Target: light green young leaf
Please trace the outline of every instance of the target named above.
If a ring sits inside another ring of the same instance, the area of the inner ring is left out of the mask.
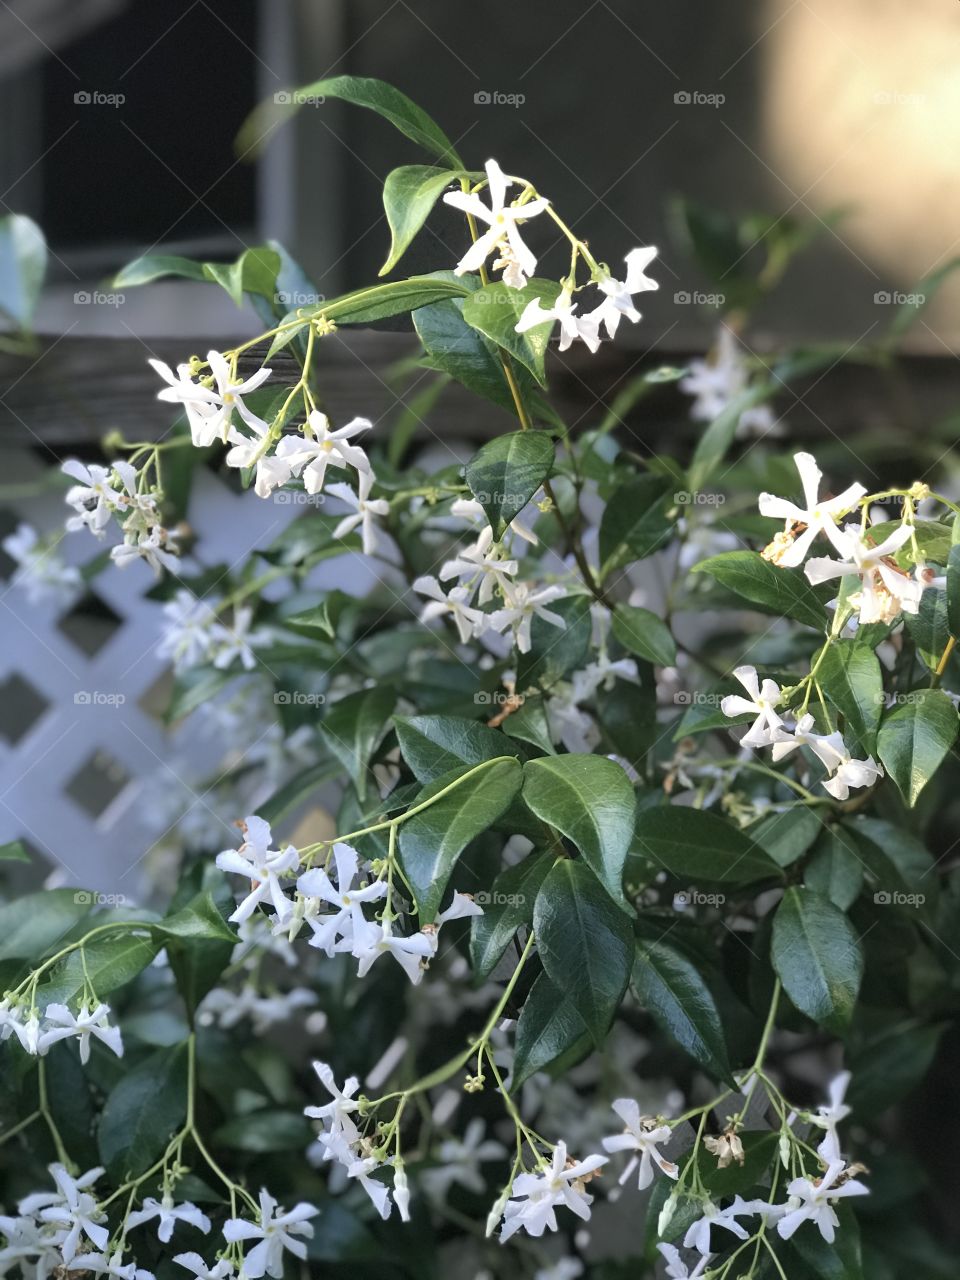
[[[388,257],[379,272],[380,277],[388,274],[398,262],[423,225],[441,194],[461,176],[461,171],[421,165],[409,165],[396,168],[386,178],[383,191],[383,202],[392,237],[392,241]]]
[[[530,372],[541,386],[545,384],[545,356],[554,323],[548,321],[521,334],[516,332],[516,325],[528,304],[535,299],[552,304],[559,292],[556,282],[536,278],[529,281],[523,289],[514,289],[499,281],[487,285],[470,293],[463,303],[463,316],[467,323],[504,350]]]
[[[138,258],[125,265],[113,279],[114,288],[123,288],[139,286],[167,276],[180,277],[202,282],[211,278],[205,274],[203,264],[180,256],[150,254]]]
[[[818,678],[826,695],[844,715],[846,728],[865,754],[872,754],[876,749],[876,736],[884,703],[883,680],[879,661],[872,649],[849,640],[836,640],[829,644],[818,671]]]
[[[45,278],[48,256],[46,242],[41,230],[31,219],[23,215],[11,214],[0,219],[0,311],[12,320],[20,330],[29,330]]]
[[[909,693],[908,700],[883,716],[877,739],[877,750],[882,764],[895,783],[909,807],[914,807],[922,791],[940,766],[956,739],[958,731],[958,712],[946,694],[937,689],[925,689]]]
[[[585,863],[564,859],[555,864],[545,879],[534,905],[534,928],[539,954],[549,979],[565,995],[585,1023],[595,1045],[602,1044],[629,979],[634,952],[633,937],[629,921]]]
[[[497,437],[482,446],[466,466],[465,477],[475,499],[483,506],[496,540],[500,539],[511,522],[523,509],[549,476],[553,466],[555,449],[553,439],[544,432],[531,430],[511,433]]]
[[[772,934],[772,956],[774,967],[789,998],[801,1012],[834,1033],[842,1033],[852,1017],[863,973],[863,956],[856,932],[842,911],[826,898],[808,889],[790,887],[774,915]]]
[[[578,848],[601,882],[618,903],[625,905],[623,893],[623,868],[633,835],[636,794],[627,776],[620,764],[597,755],[566,754],[530,760],[524,766],[523,799],[537,817],[558,830]]]
[[[22,841],[17,840],[0,845],[0,861],[30,862],[30,857]]]

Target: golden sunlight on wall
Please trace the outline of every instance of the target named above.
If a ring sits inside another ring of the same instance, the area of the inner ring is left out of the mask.
[[[950,0],[767,0],[762,43],[765,81],[762,86],[766,157],[790,202],[800,198],[794,212],[802,215],[804,204],[821,216],[837,206],[851,206],[837,232],[844,244],[873,274],[864,273],[864,289],[910,291],[921,278],[960,254],[960,2]],[[918,347],[942,351],[942,342],[960,348],[960,271],[924,313],[912,332]]]

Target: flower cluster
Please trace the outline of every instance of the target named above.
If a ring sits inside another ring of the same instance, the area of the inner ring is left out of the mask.
[[[269,641],[271,637],[267,629],[251,630],[254,609],[248,605],[236,605],[233,610],[229,626],[219,620],[222,605],[216,602],[208,603],[182,587],[163,608],[166,621],[157,650],[158,657],[172,660],[174,670],[179,671],[208,662],[218,669],[229,669],[237,660],[247,672],[256,666],[255,649]]]
[[[84,1000],[76,1014],[65,1004],[53,1002],[47,1004],[43,1014],[31,1003],[19,1003],[6,996],[0,1004],[0,1042],[15,1036],[24,1050],[31,1055],[44,1056],[52,1044],[67,1039],[78,1040],[81,1063],[89,1061],[92,1039],[100,1041],[119,1057],[124,1054],[120,1029],[109,1022],[110,1006],[102,1003],[92,1005]]]
[[[176,534],[163,527],[159,511],[160,491],[146,492],[143,486],[142,475],[131,462],[118,459],[109,467],[92,464],[88,467],[71,458],[62,464],[62,471],[77,482],[67,492],[66,501],[75,514],[67,520],[66,527],[70,532],[85,528],[102,540],[113,517],[119,524],[124,540],[110,549],[111,560],[121,568],[143,558],[158,575],[164,568],[176,573],[179,564]]]
[[[50,599],[62,607],[69,605],[82,589],[82,577],[78,569],[63,562],[52,545],[39,537],[35,529],[23,522],[0,542],[0,546],[17,564],[10,583],[24,591],[31,606]]]

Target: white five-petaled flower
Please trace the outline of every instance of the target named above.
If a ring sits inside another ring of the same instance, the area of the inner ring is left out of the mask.
[[[478,634],[489,624],[493,616],[471,606],[472,591],[464,586],[453,587],[446,595],[435,577],[424,575],[412,582],[413,590],[429,599],[420,612],[420,620],[425,623],[436,618],[450,616],[456,626],[461,642],[465,643]]]
[[[103,1167],[94,1168],[74,1179],[62,1164],[56,1163],[48,1166],[58,1191],[36,1193],[21,1200],[17,1208],[21,1215],[33,1215],[63,1232],[63,1238],[58,1241],[64,1263],[70,1264],[79,1250],[81,1237],[85,1236],[101,1251],[106,1248],[109,1238],[105,1214],[99,1209],[97,1199],[88,1191],[104,1173]]]
[[[567,625],[562,616],[549,609],[548,605],[566,597],[566,589],[558,585],[549,585],[536,588],[527,582],[506,583],[504,591],[505,606],[489,615],[489,623],[492,628],[501,632],[509,627],[513,629],[517,648],[522,655],[530,651],[531,643],[531,625],[534,615],[549,624],[562,629]]]
[[[696,421],[713,421],[723,413],[733,401],[746,392],[750,383],[750,371],[738,338],[727,325],[721,325],[709,358],[691,361],[687,376],[679,382],[679,389],[694,398],[690,416]],[[738,438],[780,433],[773,413],[767,404],[755,404],[741,412],[735,433]]]
[[[773,761],[778,762],[798,747],[807,746],[819,759],[830,776],[822,781],[823,788],[840,801],[848,799],[850,789],[873,785],[884,773],[883,767],[870,756],[863,760],[854,759],[847,750],[841,733],[837,731],[827,734],[815,732],[813,715],[807,713],[799,718],[792,733],[782,729],[772,742]]]
[[[50,598],[63,606],[70,603],[83,585],[80,572],[76,567],[65,564],[53,547],[41,541],[35,529],[25,523],[20,523],[15,531],[0,541],[0,546],[18,565],[11,578],[12,584],[24,590],[31,605]]]
[[[605,296],[603,301],[588,317],[599,326],[604,325],[610,338],[614,337],[621,318],[625,317],[635,324],[642,316],[633,304],[633,294],[659,289],[659,283],[646,275],[646,269],[657,255],[657,248],[652,246],[633,249],[625,257],[627,269],[624,281],[616,280],[611,274],[596,280],[597,286]]]
[[[221,870],[244,876],[251,880],[252,888],[229,918],[233,923],[239,923],[248,918],[261,902],[269,898],[281,922],[288,920],[293,910],[291,901],[285,896],[279,877],[298,868],[300,855],[292,845],[278,852],[271,849],[272,835],[269,823],[256,816],[248,816],[243,822],[244,841],[239,850],[226,850],[217,855],[216,864]]]
[[[89,1060],[91,1049],[91,1040],[95,1038],[102,1042],[119,1057],[123,1057],[123,1047],[120,1029],[109,1024],[110,1006],[102,1003],[91,1009],[85,1003],[75,1015],[65,1004],[51,1003],[45,1008],[45,1018],[48,1024],[39,1037],[39,1052],[44,1055],[51,1044],[67,1038],[78,1038],[80,1062],[86,1064]]]
[[[850,1113],[851,1109],[845,1102],[846,1092],[851,1079],[851,1072],[842,1071],[830,1081],[827,1087],[829,1102],[820,1106],[812,1118],[813,1122],[825,1130],[824,1138],[817,1148],[818,1155],[829,1164],[842,1159],[839,1145],[838,1126]]]
[[[217,619],[214,609],[187,589],[181,588],[162,608],[166,619],[161,639],[156,649],[158,657],[172,659],[174,668],[178,672],[197,665],[205,659],[210,651]]]
[[[583,1220],[589,1220],[592,1197],[585,1191],[585,1180],[608,1161],[604,1156],[592,1155],[580,1162],[568,1161],[566,1144],[561,1141],[556,1144],[551,1162],[539,1173],[521,1173],[513,1181],[510,1198],[505,1205],[500,1240],[504,1242],[520,1229],[537,1238],[547,1230],[557,1230],[555,1208],[563,1204]]]
[[[486,1124],[482,1118],[474,1117],[467,1125],[462,1137],[452,1137],[441,1142],[436,1152],[438,1162],[436,1166],[426,1169],[420,1176],[420,1181],[432,1199],[439,1203],[443,1202],[450,1187],[459,1185],[476,1194],[483,1194],[486,1183],[480,1168],[481,1163],[506,1158],[507,1150],[498,1140],[485,1138]]]
[[[502,556],[499,545],[494,545],[492,529],[488,524],[482,531],[473,545],[462,550],[453,558],[442,565],[439,574],[441,582],[457,577],[461,586],[467,588],[471,596],[478,586],[477,603],[482,606],[488,603],[498,589],[503,593],[509,586],[511,577],[518,572],[518,562],[514,559],[507,559]]]
[[[259,1198],[260,1208],[257,1223],[237,1218],[227,1220],[223,1227],[224,1236],[229,1243],[253,1240],[259,1241],[244,1257],[242,1271],[247,1280],[258,1280],[266,1274],[277,1280],[281,1280],[284,1268],[283,1254],[286,1250],[302,1261],[307,1255],[306,1243],[296,1236],[312,1237],[314,1229],[309,1220],[319,1214],[319,1209],[306,1202],[299,1203],[289,1212],[280,1210],[276,1200],[265,1190],[261,1190]]]
[[[145,560],[158,577],[164,568],[176,574],[180,566],[177,548],[174,541],[174,535],[157,525],[150,531],[134,531],[126,535],[123,542],[112,547],[110,553],[111,560],[121,569],[141,559]]]
[[[152,1197],[145,1198],[141,1208],[128,1216],[126,1223],[128,1229],[158,1218],[157,1237],[163,1243],[169,1243],[177,1222],[185,1222],[206,1234],[210,1229],[210,1220],[197,1206],[190,1202],[175,1204],[170,1197],[166,1196],[160,1201]]]
[[[355,509],[341,519],[333,531],[333,537],[339,539],[346,536],[359,526],[361,530],[363,554],[373,556],[379,545],[379,531],[374,518],[385,518],[390,513],[390,502],[386,499],[370,499],[370,493],[375,477],[372,471],[358,471],[358,489],[356,493],[345,482],[328,485],[326,492]]]
[[[78,482],[68,490],[64,501],[77,513],[66,522],[67,529],[73,532],[85,526],[98,537],[102,537],[112,513],[121,509],[131,494],[135,493],[136,471],[129,463],[120,460],[109,467],[92,464],[88,467],[74,459],[68,459],[61,466],[61,471]]]
[[[924,583],[897,567],[892,557],[913,535],[913,527],[903,524],[879,545],[872,546],[860,536],[860,530],[849,524],[834,543],[843,559],[813,558],[804,566],[809,582],[816,584],[838,577],[857,575],[861,580],[861,588],[849,599],[859,607],[859,623],[892,622],[902,612],[913,614],[918,612]]]
[[[324,1159],[332,1159],[338,1153],[332,1143],[339,1140],[351,1149],[359,1138],[359,1131],[352,1117],[359,1109],[359,1101],[355,1096],[359,1088],[359,1081],[356,1076],[346,1078],[342,1089],[338,1088],[332,1069],[325,1062],[313,1061],[313,1068],[324,1087],[332,1097],[332,1101],[322,1106],[310,1106],[304,1109],[304,1114],[309,1118],[319,1120],[326,1126],[320,1141],[325,1148]]]
[[[693,1270],[690,1270],[681,1257],[679,1251],[674,1245],[667,1243],[659,1243],[656,1247],[667,1264],[665,1274],[668,1280],[698,1280],[704,1273],[712,1255],[706,1254],[700,1256]]]
[[[536,269],[536,257],[522,239],[518,224],[542,213],[550,202],[543,198],[532,199],[521,204],[506,204],[507,189],[514,180],[505,175],[497,162],[491,158],[485,165],[491,205],[486,205],[477,194],[454,191],[444,194],[444,202],[480,220],[488,226],[462,258],[455,269],[457,275],[478,270],[492,253],[500,255],[494,265],[504,267],[503,282],[514,288],[523,288]]]
[[[357,851],[345,843],[339,842],[332,847],[336,868],[337,883],[335,887],[323,868],[311,868],[299,876],[297,883],[298,892],[305,897],[323,902],[336,909],[334,914],[316,915],[308,912],[307,919],[313,934],[309,944],[323,951],[332,959],[339,939],[345,939],[350,946],[357,929],[365,923],[361,904],[383,899],[387,892],[386,881],[376,880],[363,887],[354,887],[360,866]]]
[[[822,1237],[828,1244],[834,1242],[836,1226],[840,1225],[834,1207],[838,1199],[869,1194],[869,1189],[859,1181],[844,1176],[845,1164],[841,1158],[830,1163],[826,1171],[821,1178],[814,1180],[803,1178],[794,1179],[787,1188],[790,1199],[787,1204],[786,1211],[777,1223],[778,1234],[784,1239],[789,1239],[804,1222],[809,1220],[815,1223]]]
[[[385,953],[390,953],[406,972],[412,984],[418,985],[424,975],[423,962],[431,960],[436,950],[436,939],[423,931],[407,936],[393,935],[391,923],[386,920],[383,925],[363,920],[354,930],[351,953],[358,961],[358,977],[364,977],[378,958]],[[348,949],[343,945],[337,949]]]
[[[793,456],[800,476],[806,507],[802,508],[791,501],[763,492],[758,498],[761,515],[785,519],[788,531],[800,524],[807,527],[775,556],[776,562],[785,567],[795,567],[803,561],[818,533],[823,532],[838,551],[844,555],[847,540],[838,527],[837,520],[854,507],[867,490],[858,483],[854,483],[834,498],[819,500],[819,490],[822,474],[811,454],[801,452]]]
[[[113,1254],[108,1256],[102,1253],[81,1253],[82,1266],[75,1269],[99,1275],[116,1277],[116,1280],[154,1280],[153,1273],[138,1267],[135,1261],[124,1263],[122,1251],[118,1249]]]
[[[254,608],[249,605],[236,605],[233,610],[233,616],[230,625],[218,622],[212,627],[211,640],[214,667],[227,670],[237,658],[246,671],[253,670],[256,665],[255,648],[270,641],[270,632],[265,629],[250,631]]]
[[[343,469],[350,467],[360,473],[370,470],[370,463],[364,451],[359,446],[348,443],[356,436],[372,427],[371,421],[358,416],[339,429],[333,430],[326,415],[315,409],[308,416],[303,436],[288,435],[283,437],[277,447],[276,454],[289,462],[292,474],[298,476],[302,473],[305,489],[313,496],[322,490],[328,465]]]
[[[746,1202],[737,1194],[731,1204],[722,1210],[710,1200],[705,1203],[703,1215],[689,1226],[683,1240],[683,1248],[696,1248],[699,1253],[706,1255],[711,1253],[711,1232],[713,1228],[718,1227],[726,1229],[742,1240],[748,1239],[748,1233],[740,1223],[736,1221],[737,1217],[757,1213],[756,1201]]]
[[[231,416],[234,408],[247,425],[255,417],[242,398],[259,388],[271,375],[270,368],[261,368],[248,379],[237,381],[233,378],[230,364],[219,352],[212,350],[206,355],[217,388],[205,386],[193,379],[189,364],[178,365],[176,376],[164,362],[153,359],[147,361],[168,385],[159,392],[157,398],[167,402],[182,404],[187,415],[194,446],[208,447],[219,439],[225,443],[238,437],[231,435]]]
[[[733,675],[747,691],[749,699],[738,695],[728,695],[721,700],[721,712],[729,717],[752,713],[756,718],[749,730],[740,741],[743,746],[760,748],[776,741],[782,730],[782,720],[775,710],[780,700],[780,689],[772,679],[764,679],[761,686],[755,667],[744,665],[733,670]]]
[[[658,1125],[649,1117],[641,1116],[638,1103],[631,1098],[621,1098],[612,1102],[612,1108],[625,1124],[625,1132],[604,1138],[602,1144],[605,1150],[610,1153],[627,1150],[633,1153],[619,1180],[623,1185],[639,1165],[638,1187],[641,1191],[650,1185],[654,1177],[654,1165],[668,1177],[677,1179],[679,1171],[677,1165],[664,1157],[658,1149],[659,1145],[669,1141],[673,1131],[666,1125]]]
[[[524,333],[537,326],[546,323],[559,323],[560,329],[559,351],[566,351],[576,339],[582,340],[593,354],[598,350],[601,342],[599,331],[601,318],[597,313],[610,304],[613,312],[619,320],[620,310],[607,299],[596,311],[585,315],[577,315],[577,305],[574,301],[572,289],[564,287],[560,292],[550,307],[545,308],[539,298],[535,298],[527,304],[515,327],[516,333]]]
[[[220,1258],[214,1266],[210,1267],[200,1255],[195,1252],[187,1252],[174,1255],[173,1261],[193,1273],[197,1280],[225,1280],[233,1275],[233,1268],[231,1263],[225,1259]]]

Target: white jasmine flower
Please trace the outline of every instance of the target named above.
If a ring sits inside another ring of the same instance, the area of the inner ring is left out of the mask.
[[[608,274],[596,281],[597,286],[605,296],[604,301],[587,317],[599,326],[604,325],[610,338],[614,339],[620,320],[624,316],[635,324],[642,316],[633,304],[633,294],[659,289],[659,283],[646,275],[646,269],[657,255],[656,246],[632,249],[625,257],[627,268],[625,280],[620,282]]]
[[[537,260],[520,235],[519,224],[543,212],[550,202],[542,198],[533,199],[521,204],[506,205],[507,189],[514,181],[505,175],[497,162],[491,158],[485,165],[490,203],[489,208],[477,194],[455,191],[444,194],[444,202],[478,219],[488,226],[457,264],[455,274],[460,275],[477,270],[495,252],[506,269],[503,279],[510,287],[521,288],[527,283],[527,278],[535,273]]]
[[[301,874],[297,882],[298,892],[306,897],[319,900],[335,908],[335,914],[316,917],[308,913],[307,921],[313,932],[309,945],[322,950],[332,959],[338,939],[345,939],[351,943],[357,928],[365,923],[361,904],[379,900],[387,895],[386,881],[376,880],[363,887],[353,887],[359,872],[359,858],[355,849],[339,841],[332,847],[337,877],[336,888],[322,868],[312,868]]]
[[[280,921],[288,920],[293,910],[291,901],[285,896],[279,877],[295,870],[299,867],[299,854],[293,846],[288,846],[281,851],[271,850],[272,836],[270,825],[258,816],[248,816],[243,822],[244,841],[239,850],[226,850],[217,855],[216,864],[221,870],[244,876],[252,881],[252,889],[229,918],[233,923],[239,923],[248,918],[260,903],[269,898],[273,905]]]
[[[733,331],[727,325],[720,325],[710,358],[691,361],[688,374],[678,385],[681,391],[695,398],[691,410],[691,417],[698,421],[714,421],[738,397],[746,391],[750,382],[750,371],[741,345]],[[752,435],[761,437],[767,434],[782,434],[776,429],[776,420],[769,406],[762,404],[747,409],[741,414],[735,433],[737,438],[746,438]]]
[[[232,444],[225,457],[227,467],[245,470],[255,467],[254,492],[258,497],[267,498],[277,488],[288,482],[294,476],[294,462],[284,451],[285,441],[292,440],[299,445],[300,437],[281,436],[273,453],[269,452],[274,429],[269,423],[249,413],[244,415],[244,425],[254,433],[252,437],[244,435],[232,427],[225,439]]]
[[[27,1019],[23,1020],[20,1009],[4,1010],[4,1014],[1,1039],[6,1039],[12,1031],[16,1036],[25,1052],[34,1056],[46,1051],[40,1047],[40,1026],[39,1017],[36,1009],[31,1009]]]
[[[435,577],[424,575],[416,579],[412,585],[414,591],[429,598],[429,602],[423,608],[420,614],[420,621],[426,623],[438,617],[451,616],[463,644],[475,635],[479,635],[486,626],[490,625],[493,615],[488,615],[470,605],[472,594],[467,588],[458,586],[451,589],[446,595]]]
[[[579,1162],[568,1161],[566,1143],[557,1142],[551,1162],[540,1174],[522,1173],[515,1178],[510,1191],[510,1197],[503,1210],[503,1225],[500,1236],[501,1244],[521,1228],[534,1237],[540,1237],[546,1229],[557,1230],[555,1207],[563,1204],[583,1220],[589,1220],[592,1198],[585,1190],[585,1181],[608,1160],[604,1156],[592,1155]]]
[[[380,1167],[380,1163],[374,1156],[352,1161],[347,1167],[348,1177],[357,1181],[369,1197],[381,1218],[385,1220],[389,1217],[391,1212],[390,1193],[387,1187],[369,1176]]]
[[[332,1102],[319,1106],[311,1106],[304,1109],[304,1114],[309,1118],[319,1120],[326,1126],[320,1142],[326,1147],[324,1159],[330,1160],[337,1153],[329,1143],[339,1141],[351,1149],[359,1140],[359,1131],[352,1117],[359,1111],[359,1101],[355,1096],[359,1088],[359,1080],[352,1076],[345,1080],[342,1090],[337,1087],[332,1069],[325,1063],[315,1060],[312,1065],[319,1079],[332,1098]]]
[[[450,512],[451,516],[468,521],[472,524],[487,523],[487,517],[480,502],[472,498],[458,498],[451,503]],[[510,533],[531,545],[538,545],[539,540],[536,534],[521,523],[519,517],[515,517],[508,527]],[[536,495],[530,503],[535,506],[537,501]]]
[[[554,302],[548,309],[544,307],[538,297],[528,303],[515,326],[516,333],[524,333],[537,326],[546,323],[559,323],[560,329],[559,351],[564,352],[579,338],[593,354],[598,350],[601,342],[599,331],[601,317],[598,313],[603,311],[609,299],[594,312],[587,315],[578,315],[571,288],[562,288]],[[613,305],[613,311],[619,319],[620,311]]]
[[[493,532],[488,524],[482,531],[474,545],[462,550],[452,559],[443,564],[439,573],[440,581],[446,581],[455,577],[459,578],[460,585],[468,589],[471,596],[479,583],[477,602],[482,606],[490,601],[497,590],[503,592],[510,584],[509,579],[518,572],[518,562],[513,559],[503,559],[499,546],[493,546]]]
[[[218,439],[225,443],[230,439],[230,425],[232,412],[235,408],[245,422],[255,416],[246,406],[242,397],[257,389],[270,377],[270,368],[262,368],[246,380],[234,381],[229,363],[220,352],[212,350],[207,353],[207,361],[216,384],[216,390],[192,380],[189,365],[179,364],[176,377],[164,362],[152,359],[147,361],[168,385],[159,392],[157,398],[164,401],[182,404],[187,415],[194,446],[208,447]]]
[[[836,799],[842,801],[848,799],[851,788],[870,787],[885,774],[883,767],[870,756],[863,760],[848,758],[841,763],[833,777],[822,781],[823,787]]]
[[[105,1214],[99,1209],[97,1199],[88,1191],[104,1173],[102,1166],[92,1169],[76,1178],[72,1177],[61,1163],[48,1166],[58,1191],[51,1193],[35,1193],[19,1201],[18,1212],[22,1215],[33,1215],[65,1233],[59,1243],[63,1261],[69,1265],[77,1254],[83,1236],[90,1240],[99,1251],[105,1249],[109,1238]]]
[[[259,1220],[255,1223],[239,1218],[230,1219],[224,1224],[223,1233],[229,1243],[252,1240],[260,1241],[244,1257],[242,1271],[247,1280],[258,1280],[266,1274],[277,1280],[282,1280],[284,1265],[283,1255],[286,1250],[302,1261],[306,1258],[307,1250],[305,1243],[296,1236],[313,1237],[314,1228],[308,1220],[319,1213],[319,1209],[309,1203],[301,1202],[288,1212],[278,1209],[277,1201],[265,1190],[261,1190]]]
[[[92,464],[88,467],[74,459],[68,459],[61,466],[61,471],[79,482],[68,490],[65,500],[68,505],[74,508],[76,515],[68,520],[66,526],[71,532],[86,526],[96,536],[101,537],[114,511],[120,509],[122,493],[115,487],[121,474],[117,466],[108,467]],[[130,465],[121,463],[121,467]]]
[[[772,744],[773,761],[778,762],[800,746],[807,746],[818,758],[831,776],[821,781],[824,788],[838,800],[848,799],[850,789],[873,785],[884,773],[883,768],[871,756],[864,760],[853,759],[847,750],[842,736],[837,730],[827,735],[814,732],[814,717],[808,713],[798,719],[792,735],[782,730]]]
[[[271,634],[266,628],[251,632],[250,627],[253,616],[253,607],[249,605],[238,605],[234,607],[231,625],[216,622],[211,631],[211,649],[214,653],[213,664],[217,669],[228,669],[237,658],[246,671],[251,671],[256,666],[255,647],[268,643],[272,639]]]
[[[648,1187],[654,1179],[654,1165],[670,1178],[677,1179],[679,1170],[676,1164],[666,1159],[658,1150],[658,1146],[669,1141],[673,1132],[668,1125],[657,1125],[653,1119],[647,1116],[641,1116],[638,1103],[631,1098],[621,1098],[612,1102],[612,1109],[624,1122],[626,1128],[624,1133],[602,1138],[603,1149],[610,1153],[627,1150],[633,1153],[619,1180],[622,1186],[639,1165],[638,1188],[642,1190]]]
[[[825,1130],[825,1137],[817,1149],[817,1153],[825,1160],[828,1165],[842,1159],[839,1144],[838,1127],[850,1113],[851,1109],[845,1102],[846,1092],[851,1079],[851,1072],[842,1071],[830,1081],[827,1088],[829,1102],[819,1107],[816,1114],[811,1117],[813,1122]]]
[[[186,1252],[174,1256],[173,1261],[193,1273],[197,1280],[226,1280],[233,1275],[233,1266],[225,1259],[220,1259],[213,1267],[209,1267],[202,1257],[194,1252]]]
[[[475,1194],[482,1194],[487,1186],[480,1168],[482,1163],[506,1159],[508,1152],[498,1140],[485,1138],[486,1125],[483,1119],[474,1116],[467,1125],[461,1138],[453,1137],[442,1141],[436,1151],[437,1165],[423,1171],[419,1179],[430,1197],[437,1203],[443,1203],[451,1187],[457,1185]]]
[[[688,1269],[687,1265],[682,1259],[678,1249],[674,1245],[667,1243],[658,1243],[656,1247],[667,1264],[665,1274],[668,1280],[696,1280],[703,1275],[712,1255],[708,1254],[701,1255],[692,1271]]]
[[[164,626],[162,637],[157,647],[158,657],[172,659],[175,672],[179,672],[199,664],[205,660],[211,649],[216,618],[216,614],[209,604],[193,595],[192,591],[182,588],[163,607],[163,613],[168,620]]]
[[[45,1017],[48,1025],[39,1038],[39,1053],[45,1054],[50,1045],[63,1039],[75,1037],[79,1040],[79,1054],[81,1063],[85,1065],[89,1060],[91,1049],[91,1039],[96,1038],[107,1046],[118,1057],[123,1057],[123,1047],[120,1029],[109,1024],[110,1005],[100,1003],[92,1010],[85,1003],[76,1015],[65,1004],[51,1003],[46,1006]]]
[[[145,1198],[141,1209],[129,1215],[127,1219],[127,1227],[131,1229],[158,1217],[157,1237],[161,1242],[168,1243],[172,1236],[176,1223],[181,1221],[195,1227],[205,1234],[209,1232],[211,1224],[209,1218],[191,1202],[186,1202],[176,1205],[170,1196],[164,1196],[163,1200],[159,1201],[152,1197]]]
[[[373,426],[370,420],[358,417],[336,430],[331,430],[328,416],[314,409],[308,416],[303,437],[287,436],[282,438],[276,452],[289,461],[294,475],[302,474],[306,490],[311,495],[319,493],[323,487],[327,466],[344,469],[350,467],[360,473],[370,470],[369,460],[362,449],[347,442]]]
[[[535,616],[554,626],[564,629],[566,625],[562,616],[546,607],[551,603],[566,597],[567,593],[564,587],[557,585],[536,588],[528,583],[505,583],[505,607],[490,614],[490,624],[493,629],[503,631],[508,627],[513,628],[516,646],[520,653],[528,653],[531,646],[531,619]]]
[[[537,1269],[534,1273],[533,1280],[575,1280],[583,1274],[583,1263],[578,1259],[570,1257],[564,1257],[549,1266]]]
[[[721,700],[721,710],[724,715],[730,717],[746,714],[756,715],[754,723],[740,741],[741,745],[749,747],[764,747],[774,742],[781,731],[783,722],[775,710],[780,700],[780,689],[773,680],[765,679],[761,687],[755,667],[746,665],[735,668],[732,674],[743,685],[749,696],[748,700],[738,695],[728,695]]]
[[[703,1255],[709,1255],[711,1251],[711,1230],[718,1227],[729,1231],[742,1240],[749,1239],[749,1233],[736,1221],[736,1217],[756,1213],[754,1202],[745,1202],[738,1194],[731,1204],[722,1210],[711,1201],[705,1201],[704,1214],[689,1227],[683,1239],[684,1248],[695,1248]]]
[[[827,558],[815,558],[806,563],[805,572],[809,582],[816,584],[838,577],[857,574],[861,580],[861,586],[858,592],[850,597],[851,602],[859,607],[859,620],[861,624],[893,621],[902,612],[913,614],[918,612],[923,589],[923,584],[896,566],[891,556],[913,536],[912,526],[902,525],[879,545],[873,547],[863,539],[855,526],[849,526],[834,544],[843,558],[838,561]]]
[[[358,493],[342,482],[329,485],[325,492],[355,509],[344,517],[333,530],[333,537],[339,539],[346,536],[359,526],[361,530],[363,554],[374,555],[381,543],[375,517],[384,518],[390,513],[390,502],[386,499],[370,499],[369,495],[375,479],[373,471],[358,471]]]
[[[149,533],[143,532],[126,537],[124,542],[112,547],[110,554],[111,559],[120,569],[125,568],[137,560],[144,559],[158,577],[164,568],[173,573],[179,572],[180,563],[176,547],[172,542],[172,534],[158,526]]]
[[[24,590],[29,604],[33,605],[49,599],[63,607],[70,604],[82,587],[82,576],[77,568],[65,564],[52,547],[44,544],[30,525],[21,522],[14,532],[5,537],[0,544],[5,552],[18,564],[11,578],[12,585]]]
[[[288,1021],[296,1011],[316,1005],[318,998],[316,993],[307,988],[297,987],[287,992],[263,995],[253,985],[247,984],[238,991],[221,988],[213,988],[203,1000],[201,1007],[201,1022],[207,1025],[215,1019],[220,1027],[228,1029],[249,1018],[255,1035],[262,1035],[278,1024]]]
[[[408,1180],[403,1165],[396,1165],[394,1173],[393,1198],[399,1212],[401,1220],[406,1223],[410,1221],[409,1207],[410,1195]]]
[[[83,1253],[79,1255],[82,1260],[82,1266],[75,1269],[99,1275],[115,1276],[119,1280],[154,1280],[153,1273],[138,1267],[134,1261],[124,1264],[121,1250],[117,1250],[109,1257],[101,1253]]]
[[[762,515],[785,519],[788,532],[796,525],[805,525],[806,529],[790,542],[776,557],[776,562],[785,567],[795,567],[803,561],[818,533],[823,532],[838,551],[844,555],[848,542],[836,524],[838,518],[855,506],[867,490],[856,482],[834,498],[820,501],[819,490],[822,475],[812,455],[801,452],[793,456],[800,476],[806,507],[802,508],[790,501],[762,492],[759,497],[759,509]]]
[[[383,953],[390,953],[406,972],[412,984],[418,985],[423,977],[423,961],[433,957],[437,942],[422,932],[409,936],[393,935],[390,921],[382,925],[364,921],[355,925],[351,953],[358,961],[358,976],[363,978]],[[337,949],[347,949],[342,943]]]
[[[794,1179],[787,1188],[790,1199],[787,1203],[786,1211],[777,1223],[777,1230],[782,1239],[789,1239],[804,1222],[809,1220],[815,1223],[825,1241],[829,1244],[834,1241],[836,1227],[840,1224],[834,1208],[837,1199],[869,1194],[868,1187],[854,1179],[844,1178],[845,1165],[842,1159],[831,1163],[821,1178],[812,1180],[805,1178]]]

